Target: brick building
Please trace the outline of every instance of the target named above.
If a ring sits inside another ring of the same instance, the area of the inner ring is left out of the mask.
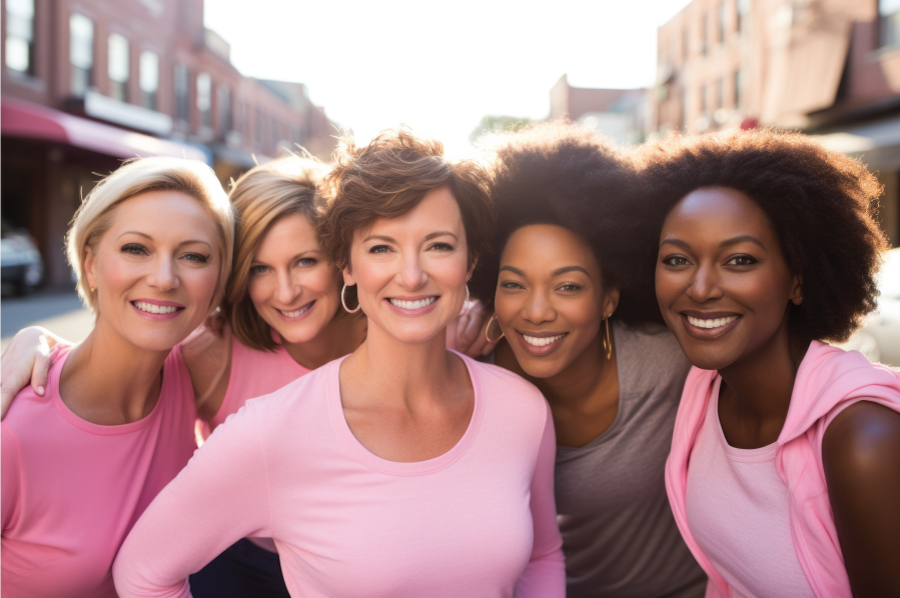
[[[212,165],[223,182],[299,143],[325,159],[332,151],[334,129],[322,109],[311,104],[303,85],[257,80],[242,76],[231,63],[229,43],[203,25],[203,0],[0,0],[3,26],[0,36],[2,166],[0,206],[5,226],[28,229],[39,244],[46,266],[46,280],[51,283],[68,282],[71,275],[62,251],[63,235],[82,195],[87,193],[101,174],[115,169],[122,160],[135,156],[168,155],[198,158]]]
[[[579,88],[569,85],[567,75],[563,75],[550,91],[550,106],[549,119],[567,118],[583,126],[600,132],[625,145],[641,143],[644,139],[646,89],[636,89]]]
[[[650,129],[662,134],[675,129],[695,134],[737,127],[768,126],[799,130],[819,136],[832,148],[863,159],[886,186],[879,216],[894,245],[900,245],[900,3],[890,0],[694,0],[658,31],[658,73]]]

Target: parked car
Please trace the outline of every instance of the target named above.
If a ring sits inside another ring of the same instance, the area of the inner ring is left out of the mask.
[[[4,287],[11,284],[16,294],[27,294],[39,285],[43,276],[44,267],[40,253],[33,238],[23,229],[15,229],[5,221],[0,221],[0,279]]]
[[[880,292],[877,311],[868,317],[863,327],[852,336],[842,347],[859,351],[872,361],[900,368],[900,248],[894,248],[887,253],[884,266],[879,276],[878,287]]]

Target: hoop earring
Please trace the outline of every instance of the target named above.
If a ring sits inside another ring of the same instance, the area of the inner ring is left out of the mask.
[[[352,314],[357,313],[362,306],[358,304],[357,308],[352,310],[346,306],[345,293],[348,287],[349,286],[345,283],[343,286],[341,293],[341,303],[343,307],[348,313]]]
[[[462,316],[466,314],[469,310],[469,304],[470,296],[468,287],[466,284],[466,298],[464,302],[463,306],[460,312],[460,316]]]
[[[495,339],[491,339],[489,336],[489,330],[492,323],[496,320],[496,316],[494,313],[489,320],[485,329],[485,336],[486,340],[490,343],[495,343],[502,339],[506,335],[501,331],[501,335]]]
[[[613,349],[612,344],[609,326],[609,316],[604,317],[605,329],[605,334],[603,340],[603,348],[605,352],[607,360],[611,359]]]

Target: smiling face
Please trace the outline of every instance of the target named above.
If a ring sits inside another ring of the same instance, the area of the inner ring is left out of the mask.
[[[311,341],[331,322],[339,307],[339,288],[340,274],[324,253],[314,227],[307,217],[301,214],[291,214],[276,221],[263,237],[251,263],[248,293],[260,317],[288,343],[301,343]]]
[[[377,329],[404,343],[422,343],[443,333],[448,323],[459,314],[466,296],[465,285],[471,275],[467,254],[466,235],[459,207],[450,190],[442,187],[428,193],[417,206],[399,218],[375,220],[371,225],[355,231],[351,247],[349,264],[343,271],[345,284],[357,286],[359,302],[368,319],[371,334]]]
[[[510,345],[519,364],[528,375],[538,378],[548,378],[563,371],[584,353],[587,348],[599,342],[598,333],[604,316],[615,311],[619,292],[615,289],[604,289],[600,267],[589,245],[576,234],[560,226],[545,224],[524,226],[511,235],[501,255],[499,279],[495,296],[495,311],[498,322]]]
[[[141,349],[161,351],[169,350],[189,335],[203,320],[210,310],[218,279],[219,263],[222,258],[222,245],[215,223],[198,201],[183,193],[171,191],[154,191],[140,194],[125,201],[113,208],[110,227],[92,247],[85,247],[85,269],[90,287],[96,288],[98,307],[98,327],[109,327],[120,336]]]
[[[656,271],[657,298],[664,318],[692,364],[703,369],[721,370],[766,347],[779,332],[787,334],[788,304],[802,301],[800,277],[790,271],[776,233],[762,208],[746,195],[734,189],[707,188],[694,191],[681,200],[667,217],[662,232]]]

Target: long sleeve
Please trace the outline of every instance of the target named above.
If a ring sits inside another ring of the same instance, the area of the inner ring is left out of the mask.
[[[20,474],[18,445],[12,430],[4,423],[0,435],[2,439],[2,446],[0,446],[0,477],[0,502],[2,502],[2,524],[4,532],[9,528],[15,512],[20,490]]]
[[[251,403],[218,428],[173,481],[163,489],[139,519],[122,546],[113,567],[116,590],[121,598],[142,597],[189,597],[190,593],[187,578],[240,538],[261,532],[269,532],[269,515],[265,458],[258,427],[258,416]]]
[[[551,413],[548,405],[545,425],[531,485],[531,495],[530,504],[534,528],[533,549],[531,559],[516,586],[516,598],[561,598],[565,596],[565,568],[561,536],[558,529],[554,490],[554,471],[556,448],[555,432]]]

